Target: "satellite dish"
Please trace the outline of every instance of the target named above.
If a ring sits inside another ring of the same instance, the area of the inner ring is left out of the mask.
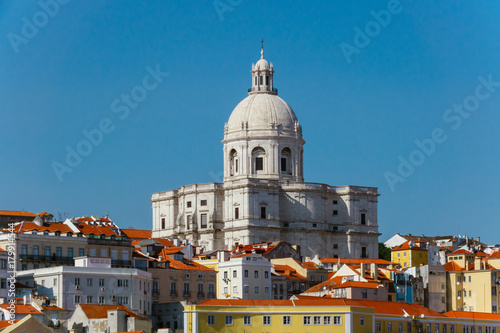
[[[420,317],[423,318],[425,317],[424,314],[421,314]]]

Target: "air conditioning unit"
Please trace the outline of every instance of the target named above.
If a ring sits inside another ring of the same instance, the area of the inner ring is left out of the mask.
[[[75,290],[80,290],[80,286],[78,285],[76,285],[75,288]]]
[[[100,292],[102,292],[106,291],[105,290],[104,286],[103,288],[102,286],[100,290],[102,291]]]
[[[110,298],[113,302],[115,299],[115,295],[111,295]]]

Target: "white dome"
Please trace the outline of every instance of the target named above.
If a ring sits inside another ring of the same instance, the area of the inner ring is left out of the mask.
[[[252,94],[247,97],[238,104],[233,111],[228,121],[227,128],[228,133],[239,131],[243,129],[256,130],[278,129],[282,131],[290,131],[294,132],[299,126],[297,118],[290,106],[286,102],[276,95],[264,93]]]
[[[255,66],[255,69],[259,70],[270,69],[270,65],[269,65],[268,61],[263,58],[262,58],[258,60]]]

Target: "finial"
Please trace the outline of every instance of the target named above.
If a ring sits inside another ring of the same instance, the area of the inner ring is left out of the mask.
[[[261,55],[261,59],[264,59],[264,42],[262,37],[261,44],[262,42]]]

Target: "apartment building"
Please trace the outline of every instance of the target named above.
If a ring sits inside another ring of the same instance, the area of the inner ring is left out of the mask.
[[[217,298],[223,299],[230,298],[253,299],[269,299],[273,298],[272,293],[271,262],[260,254],[255,253],[233,255],[228,261],[218,263],[217,292]]]
[[[152,315],[152,302],[151,298],[153,285],[151,273],[132,268],[111,268],[111,258],[85,257],[75,258],[75,266],[61,266],[21,271],[17,273],[17,281],[25,285],[32,286],[36,295],[40,297],[46,297],[50,300],[50,304],[69,310],[74,310],[78,304],[111,305],[125,305],[133,311],[142,315]]]

